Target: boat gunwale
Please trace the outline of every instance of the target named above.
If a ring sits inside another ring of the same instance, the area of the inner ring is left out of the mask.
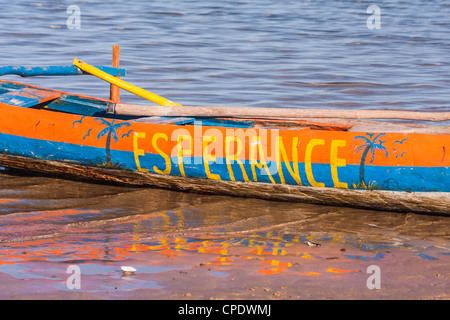
[[[450,135],[450,126],[439,126],[411,123],[407,123],[391,122],[375,120],[347,119],[325,118],[285,119],[272,119],[263,117],[253,118],[207,117],[204,119],[211,119],[232,120],[238,123],[245,121],[253,121],[255,124],[260,123],[275,123],[269,128],[280,128],[301,129],[308,128],[308,123],[311,127],[311,130],[324,130],[338,131],[361,132],[365,132],[369,131],[374,132],[418,133],[433,134],[440,134]],[[0,85],[3,83],[11,83],[16,86],[27,87],[40,90],[49,91],[61,94],[62,98],[71,96],[98,102],[105,106],[113,101],[108,99],[62,91],[13,81],[0,79]],[[106,113],[98,116],[106,118],[111,118],[121,120],[125,116]],[[47,108],[46,111],[83,115],[83,113],[71,113]],[[145,116],[130,116],[130,122],[135,119],[150,118]],[[200,120],[203,117],[195,117]],[[216,127],[221,127],[219,123]],[[298,124],[297,128],[294,123]]]

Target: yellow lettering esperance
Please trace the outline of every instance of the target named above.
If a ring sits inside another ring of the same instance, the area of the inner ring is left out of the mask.
[[[299,169],[298,148],[299,144],[298,137],[294,137],[292,141],[292,165],[288,158],[282,137],[278,136],[276,140],[276,163],[281,185],[286,183],[284,174],[282,168],[282,162],[284,162],[288,172],[298,185],[302,185]],[[236,181],[231,165],[234,161],[238,163],[241,170],[244,181],[250,182],[248,175],[242,162],[238,157],[242,150],[243,146],[243,142],[236,136],[225,136],[225,161],[229,176],[231,181]],[[346,140],[331,140],[330,155],[331,176],[335,188],[348,188],[348,184],[339,180],[338,173],[338,167],[346,167],[346,160],[338,157],[339,148],[346,147]],[[276,183],[268,167],[259,137],[253,137],[250,149],[250,161],[253,181],[257,181],[257,176],[254,168],[265,169],[270,181],[275,184]],[[313,152],[323,152],[325,145],[325,139],[312,139],[306,144],[305,157],[305,172],[308,182],[315,187],[325,187],[324,183],[316,180],[313,174],[312,165],[312,158]],[[202,157],[206,175],[208,179],[217,180],[222,180],[221,176],[217,173],[212,173],[210,169],[210,162],[216,162],[216,156],[211,154],[211,150],[215,148],[216,136],[203,135],[202,138]],[[188,135],[182,135],[177,137],[176,154],[181,175],[186,177],[182,156],[192,156],[193,152],[192,147],[192,137]],[[152,138],[152,146],[157,153],[162,156],[165,162],[165,168],[160,168],[153,166],[154,172],[161,174],[171,174],[172,164],[170,156],[160,149],[158,145],[160,140],[169,141],[168,136],[164,133],[155,133]],[[145,156],[144,150],[139,148],[137,140],[146,138],[146,132],[135,132],[133,139],[133,150],[136,167],[139,172],[149,172],[149,169],[141,167],[139,157]],[[189,148],[182,148],[182,141],[188,142]],[[237,144],[237,150],[229,147],[235,143]],[[259,163],[257,160],[257,155],[260,159]]]

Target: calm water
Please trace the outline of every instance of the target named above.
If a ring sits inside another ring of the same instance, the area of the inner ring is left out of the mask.
[[[150,290],[141,297],[171,298],[299,298],[306,297],[336,298],[344,291],[344,298],[449,298],[450,218],[403,214],[180,193],[153,189],[136,189],[83,183],[22,174],[2,169],[0,176],[0,281],[13,281],[0,295],[4,298],[21,297],[26,293],[63,295],[74,291],[100,295],[114,291],[116,299],[142,288]],[[0,65],[69,65],[74,57],[95,65],[110,65],[112,45],[121,45],[121,66],[127,69],[127,81],[185,105],[291,106],[321,108],[373,108],[450,111],[450,83],[450,5],[441,1],[296,1],[272,0],[246,1],[97,1],[18,1],[3,3],[0,15]],[[14,75],[2,78],[73,92],[108,98],[110,86],[92,77],[45,77],[21,79]],[[68,264],[79,265],[83,279],[82,289],[71,291],[65,284]],[[369,290],[366,285],[367,267],[378,264],[384,276],[381,289]],[[381,9],[381,29],[369,29],[367,21],[372,15],[365,11],[373,3]],[[121,278],[121,265],[135,266],[138,271],[132,280]],[[120,100],[135,103],[146,103],[137,97],[122,91]],[[176,286],[167,279],[168,274],[183,275]],[[67,9],[74,4],[80,9],[79,20]],[[200,276],[209,284],[209,292],[195,281]],[[320,243],[321,247],[309,247],[304,243],[309,240]],[[266,286],[259,297],[256,282]],[[15,280],[29,280],[29,287]],[[237,278],[242,287],[231,285]]]

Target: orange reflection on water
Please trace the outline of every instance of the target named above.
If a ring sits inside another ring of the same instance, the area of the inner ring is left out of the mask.
[[[342,274],[347,273],[362,272],[359,270],[347,270],[332,268],[330,268],[326,270],[327,272],[334,273]]]
[[[275,274],[284,273],[285,271],[285,269],[283,268],[267,268],[258,270],[259,273],[265,276],[267,276]]]
[[[19,213],[9,219],[25,230],[40,231],[39,227],[48,226],[53,233],[39,235],[36,239],[26,238],[10,243],[4,242],[0,248],[0,265],[37,261],[55,261],[79,263],[98,263],[98,261],[133,261],[145,256],[147,263],[182,263],[192,266],[209,266],[212,270],[226,267],[228,271],[243,270],[262,276],[274,276],[278,274],[290,273],[295,277],[319,277],[329,273],[337,275],[330,278],[361,271],[342,266],[350,261],[344,251],[340,251],[343,241],[339,236],[327,237],[328,245],[314,236],[286,235],[272,231],[265,233],[248,233],[234,237],[220,236],[211,231],[197,236],[181,236],[173,229],[187,224],[181,212],[173,211],[134,216],[101,218],[103,213],[96,210],[82,210],[64,209],[27,213]],[[321,247],[308,247],[305,240],[323,242]],[[154,227],[165,232],[158,231],[155,235],[148,232]],[[6,226],[2,231],[12,229],[14,226]],[[356,254],[360,248],[354,248]]]
[[[13,203],[20,202],[23,200],[15,199],[0,199],[0,204],[4,204]]]

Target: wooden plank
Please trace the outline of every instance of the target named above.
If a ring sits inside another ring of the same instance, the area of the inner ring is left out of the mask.
[[[236,123],[243,123],[248,126],[252,126],[256,128],[281,128],[285,129],[290,128],[294,129],[308,128],[318,130],[341,131],[347,131],[353,126],[350,124],[343,124],[327,123],[320,119],[318,119],[315,121],[295,120],[277,119],[254,119],[246,118],[248,119],[232,118],[219,118],[216,120],[227,120],[232,121]]]
[[[107,104],[100,101],[89,99],[86,97],[82,97],[74,95],[63,95],[61,98],[47,105],[49,109],[76,114],[92,116],[99,112],[104,112]]]
[[[174,106],[168,106],[164,108],[148,105],[148,106],[118,103],[114,109],[115,114],[123,115],[146,116],[208,117],[227,117],[250,118],[301,120],[308,118],[328,118],[351,119],[400,119],[430,121],[446,121],[450,120],[450,112],[427,112],[407,111],[385,110],[365,110],[309,109],[279,108],[245,107],[232,107]]]
[[[62,96],[61,94],[56,92],[50,91],[40,90],[29,88],[23,88],[23,89],[11,91],[0,95],[0,103],[16,106],[23,107],[30,107],[45,103],[56,99]]]
[[[162,124],[182,125],[194,123],[195,119],[196,118],[178,117],[145,117],[134,120],[136,122]]]

